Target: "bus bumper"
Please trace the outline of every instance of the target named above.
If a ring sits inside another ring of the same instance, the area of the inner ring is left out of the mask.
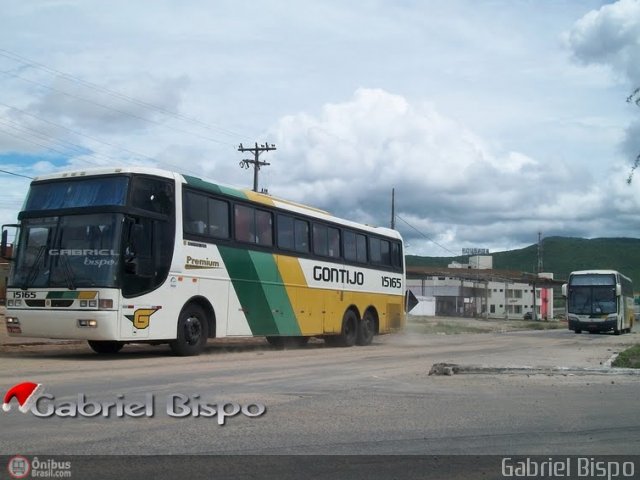
[[[617,329],[617,320],[614,319],[610,320],[604,320],[596,319],[582,320],[574,318],[568,317],[568,326],[569,330],[583,330],[597,332],[604,332]]]
[[[117,340],[119,335],[118,326],[118,312],[114,310],[102,311],[98,310],[88,311],[60,311],[50,310],[46,312],[15,309],[6,311],[5,320],[9,337],[22,337],[62,339],[99,340]]]

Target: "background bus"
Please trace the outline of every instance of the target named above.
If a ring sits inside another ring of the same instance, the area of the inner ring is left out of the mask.
[[[333,345],[368,345],[375,334],[387,333],[404,326],[404,262],[402,238],[395,230],[370,227],[334,217],[328,213],[265,195],[206,182],[198,178],[149,168],[113,168],[47,175],[34,179],[19,219],[14,265],[7,291],[7,327],[9,335],[87,340],[97,353],[115,353],[127,342],[168,343],[177,355],[199,354],[208,337],[264,336],[274,345],[303,344],[314,335]],[[3,227],[3,246],[7,236]]]
[[[587,330],[591,332],[604,331],[612,331],[617,334],[630,332],[635,319],[634,310],[634,299],[632,282],[629,278],[616,271],[610,270],[587,270],[572,272],[569,277],[569,283],[562,286],[563,294],[566,298],[566,310],[569,329],[579,333],[583,330]]]

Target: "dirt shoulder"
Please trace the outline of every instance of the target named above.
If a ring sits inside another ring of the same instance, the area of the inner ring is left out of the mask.
[[[433,334],[489,333],[503,333],[512,331],[535,330],[566,329],[568,324],[564,321],[534,321],[514,319],[487,319],[477,318],[447,317],[407,316],[407,331],[412,333]]]

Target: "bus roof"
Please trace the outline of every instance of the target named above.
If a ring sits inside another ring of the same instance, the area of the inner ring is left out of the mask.
[[[399,232],[386,227],[377,227],[359,223],[333,216],[329,212],[288,200],[283,199],[267,194],[255,192],[251,190],[218,183],[210,182],[197,177],[156,168],[141,166],[124,166],[120,167],[97,167],[59,172],[34,177],[33,182],[94,176],[132,173],[139,174],[153,175],[177,180],[196,189],[238,198],[315,218],[380,235],[397,239],[401,239]]]
[[[617,274],[629,280],[631,279],[617,270],[605,269],[595,269],[593,270],[588,270],[574,271],[570,273],[570,276],[575,275],[587,275],[591,274],[596,275]]]

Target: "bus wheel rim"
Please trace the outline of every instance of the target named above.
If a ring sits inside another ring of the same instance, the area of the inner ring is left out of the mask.
[[[185,339],[189,345],[195,345],[199,341],[201,334],[202,327],[199,318],[192,316],[186,320],[185,325]]]

